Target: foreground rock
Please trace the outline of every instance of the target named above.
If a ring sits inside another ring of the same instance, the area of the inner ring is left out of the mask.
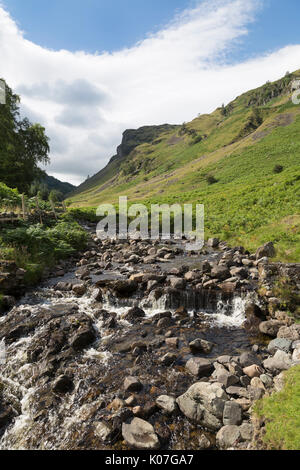
[[[139,450],[151,450],[158,449],[160,446],[159,439],[155,433],[152,425],[146,421],[139,418],[134,418],[129,424],[123,423],[122,428],[122,435],[127,444],[132,448]]]
[[[214,383],[198,382],[193,385],[182,395],[176,400],[179,407],[183,414],[192,421],[205,427],[213,431],[216,431],[222,427],[223,423],[223,416],[225,404],[229,399],[228,396],[222,388],[220,384]]]

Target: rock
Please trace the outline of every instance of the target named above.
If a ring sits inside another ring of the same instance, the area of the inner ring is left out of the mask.
[[[240,425],[242,421],[242,410],[239,404],[234,401],[227,401],[225,404],[223,414],[223,421],[224,425]]]
[[[254,430],[253,425],[245,422],[239,428],[241,436],[241,439],[244,441],[251,441],[253,436]]]
[[[246,352],[244,354],[243,352],[239,358],[239,362],[242,368],[245,368],[254,364],[261,366],[261,362],[260,360],[255,354]]]
[[[214,346],[214,344],[202,339],[198,338],[193,341],[189,343],[189,345],[190,349],[193,354],[196,354],[200,352],[205,353],[210,353]]]
[[[202,377],[208,376],[212,370],[213,367],[211,361],[208,360],[203,358],[195,357],[188,360],[185,367],[191,374],[199,378]]]
[[[217,381],[225,386],[225,388],[227,388],[238,383],[239,381],[239,377],[230,373],[230,372],[219,370],[216,375]]]
[[[186,281],[185,279],[173,277],[174,278],[170,278],[170,286],[175,289],[181,289],[179,290],[185,289],[186,285]]]
[[[274,384],[274,389],[275,387],[276,392],[278,392],[282,391],[285,385],[284,371],[283,373],[282,371],[279,375],[275,376],[273,380]]]
[[[210,238],[209,240],[208,238],[207,245],[210,247],[214,248],[218,247],[218,246],[220,242],[218,238]]]
[[[142,390],[143,386],[141,382],[140,382],[138,378],[130,376],[129,376],[125,378],[124,383],[124,388],[126,392],[138,392]]]
[[[253,364],[253,365],[245,367],[243,370],[244,374],[251,378],[258,377],[263,373],[263,372],[262,368],[255,364]]]
[[[251,379],[251,387],[256,388],[260,388],[265,391],[265,387],[262,381],[259,377],[255,377]]]
[[[225,389],[227,394],[236,396],[249,399],[249,394],[247,390],[246,390],[242,387],[235,386],[231,386]]]
[[[156,400],[156,405],[165,413],[170,415],[171,414],[176,410],[177,406],[175,398],[170,396],[164,395],[160,395]]]
[[[197,382],[190,387],[187,391],[176,400],[182,413],[188,418],[194,422],[208,428],[209,429],[215,431],[221,428],[223,419],[223,413],[225,404],[228,400],[228,396],[222,388],[220,384],[205,382]]]
[[[216,436],[216,441],[218,448],[222,449],[226,449],[231,448],[238,444],[239,443],[241,439],[241,435],[239,426],[233,425],[226,425],[219,430]]]
[[[289,327],[285,326],[280,327],[280,328],[277,335],[278,338],[284,338],[292,340],[290,341],[295,341],[300,340],[300,324],[293,324],[293,325]]]
[[[265,392],[265,390],[264,389],[250,386],[248,387],[249,399],[253,402],[259,400],[264,396]]]
[[[177,355],[174,353],[167,353],[162,357],[160,358],[159,362],[163,365],[169,366],[173,364],[177,359]]]
[[[274,338],[276,337],[279,331],[279,330],[283,325],[283,323],[277,320],[271,320],[262,322],[259,324],[259,328],[260,332]]]
[[[207,450],[211,448],[212,446],[212,444],[208,438],[205,434],[202,434],[199,439],[198,449],[201,450]]]
[[[248,276],[248,270],[244,267],[234,267],[230,269],[230,274],[235,277],[236,276],[240,277],[238,278],[246,279]]]
[[[153,426],[149,423],[139,418],[135,417],[130,424],[124,423],[122,425],[122,435],[127,444],[131,447],[138,450],[154,450],[159,448],[160,444],[157,435],[155,434]]]
[[[267,374],[262,374],[260,377],[260,379],[264,385],[264,386],[268,388],[272,387],[273,383],[273,380],[271,376]]]
[[[165,341],[166,345],[170,346],[171,347],[178,348],[179,340],[179,338],[177,337],[169,337],[171,338],[166,338]]]
[[[253,302],[248,302],[245,308],[245,313],[247,318],[253,316],[263,320],[265,319],[265,316],[261,309],[258,305]]]
[[[264,368],[271,371],[272,373],[276,373],[284,370],[288,370],[292,365],[292,362],[291,355],[283,351],[279,350],[277,350],[274,356],[267,359],[263,362]]]
[[[225,280],[229,278],[230,277],[230,273],[229,269],[225,266],[216,266],[211,270],[211,274],[212,278],[215,278],[221,280]]]
[[[188,271],[184,276],[186,281],[193,281],[199,279],[200,276],[199,273],[197,273],[193,271]]]
[[[77,351],[83,350],[84,349],[88,346],[94,342],[96,337],[95,332],[92,328],[82,328],[73,336],[70,342],[71,347]]]
[[[281,350],[287,353],[288,353],[291,351],[292,341],[288,339],[284,338],[276,338],[269,343],[268,348],[269,353],[274,354],[277,350]]]
[[[297,364],[300,363],[300,343],[294,350],[292,355],[292,359],[293,363]]]
[[[122,399],[118,398],[115,398],[107,407],[107,408],[110,412],[111,410],[116,412],[124,408],[125,404],[125,403]]]
[[[112,429],[108,424],[103,421],[99,421],[101,422],[96,423],[94,427],[94,434],[98,437],[105,443],[105,442],[109,442],[111,438],[113,433]]]
[[[112,283],[112,287],[118,296],[123,297],[129,297],[137,290],[137,286],[138,286],[137,282],[132,280],[117,280]]]
[[[134,274],[130,276],[129,280],[132,281],[139,283],[142,283],[143,281],[144,273],[136,273],[138,274]]]
[[[259,260],[264,257],[272,258],[275,256],[276,252],[274,246],[272,242],[269,242],[265,244],[257,249],[256,254],[256,260]]]
[[[145,312],[141,309],[138,307],[134,307],[130,309],[123,315],[122,314],[122,319],[123,319],[131,323],[135,323],[139,321],[140,318],[144,318],[145,316]]]
[[[173,322],[171,318],[164,318],[160,319],[157,323],[157,327],[160,328],[167,328],[172,325]]]
[[[86,289],[87,290],[85,285],[83,284],[77,284],[73,286],[72,291],[78,296],[82,296],[86,293]]]
[[[55,381],[52,388],[54,392],[60,393],[64,394],[70,392],[73,388],[73,382],[71,378],[65,375],[60,375]]]

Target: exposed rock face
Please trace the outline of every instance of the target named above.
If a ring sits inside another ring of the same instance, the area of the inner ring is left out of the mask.
[[[136,417],[128,424],[123,422],[122,429],[122,434],[124,439],[130,447],[139,450],[151,450],[158,449],[160,446],[159,440],[156,434],[155,434],[153,426],[148,422]]]
[[[194,422],[214,431],[220,429],[223,423],[223,414],[226,401],[228,401],[228,396],[222,388],[220,384],[214,383],[198,382],[193,385],[182,395],[176,400],[179,407],[186,417]]]

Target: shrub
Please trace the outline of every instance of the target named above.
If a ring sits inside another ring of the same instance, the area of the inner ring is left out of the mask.
[[[283,166],[278,164],[276,165],[275,166],[273,170],[273,173],[277,174],[282,172],[284,168],[283,167]]]
[[[219,181],[212,175],[210,175],[206,177],[206,180],[209,185],[211,185],[216,183]]]

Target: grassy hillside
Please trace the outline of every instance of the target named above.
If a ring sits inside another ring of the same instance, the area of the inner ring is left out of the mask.
[[[127,195],[131,202],[160,203],[187,202],[204,203],[206,212],[206,236],[213,234],[234,243],[242,243],[251,250],[266,241],[273,240],[277,245],[278,258],[290,261],[300,260],[300,107],[291,102],[291,81],[300,74],[295,72],[274,83],[268,83],[258,89],[247,92],[226,106],[222,106],[209,115],[203,115],[188,123],[175,127],[163,127],[152,140],[146,139],[124,154],[118,152],[105,169],[93,177],[85,187],[79,187],[70,200],[72,207],[94,207],[103,202],[117,203],[119,195]]]
[[[75,189],[75,186],[70,183],[66,182],[62,182],[59,180],[51,176],[47,175],[45,177],[41,179],[41,183],[45,183],[49,190],[49,191],[54,190],[56,190],[60,192],[64,195],[66,195]]]

